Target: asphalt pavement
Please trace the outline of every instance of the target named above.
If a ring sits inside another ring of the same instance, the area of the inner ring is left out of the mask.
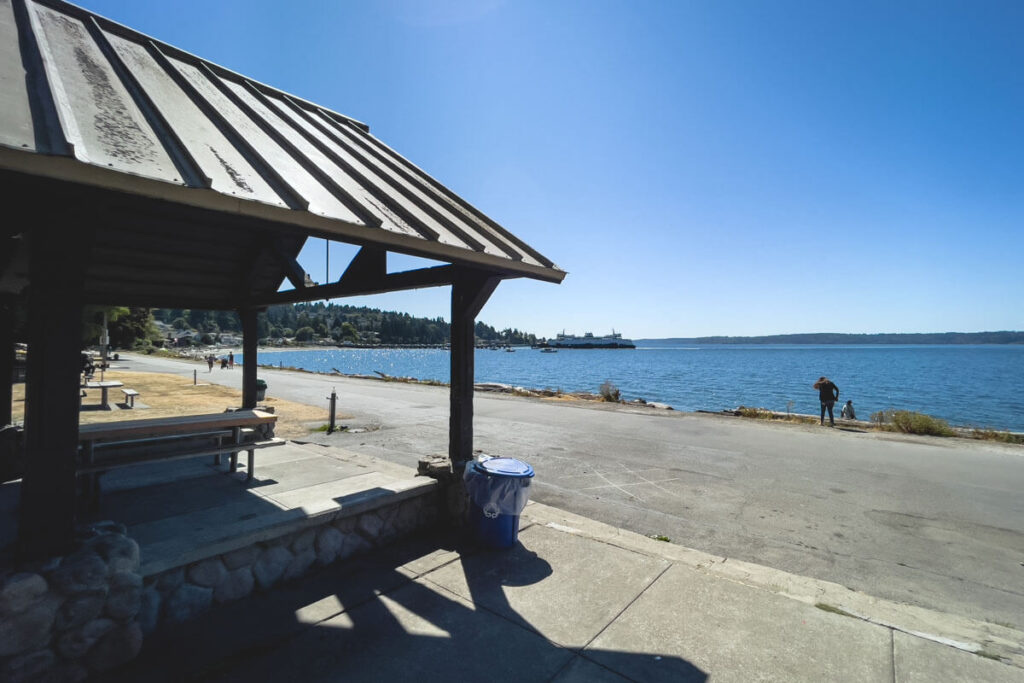
[[[475,444],[486,453],[526,459],[537,472],[533,499],[630,532],[669,539],[671,544],[837,584],[878,598],[1019,629],[1024,627],[1024,482],[1023,447],[957,439],[915,437],[747,420],[643,408],[545,401],[478,392],[475,401]],[[261,369],[270,395],[324,407],[331,388],[337,389],[348,432],[310,437],[412,467],[422,455],[447,452],[448,393],[446,388]],[[199,364],[132,356],[125,361],[126,369],[171,372],[189,376]],[[202,379],[240,388],[242,372],[214,370]],[[260,362],[273,362],[273,353],[264,353]]]

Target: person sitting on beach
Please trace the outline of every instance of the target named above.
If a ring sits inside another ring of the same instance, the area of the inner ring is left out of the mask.
[[[841,413],[841,417],[845,419],[849,419],[853,420],[857,419],[855,415],[854,408],[852,405],[852,400],[848,400],[842,409]]]
[[[833,406],[839,397],[839,390],[837,386],[824,376],[821,376],[818,381],[814,383],[813,388],[819,391],[819,397],[821,405],[820,424],[824,425],[824,416],[827,409],[830,420],[830,425],[834,426]]]

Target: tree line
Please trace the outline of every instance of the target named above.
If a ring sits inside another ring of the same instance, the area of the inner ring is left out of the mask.
[[[305,342],[319,341],[358,345],[443,345],[450,340],[450,324],[442,318],[422,318],[399,312],[322,302],[273,305],[257,317],[257,334],[262,344],[290,340]],[[214,344],[217,336],[224,333],[241,334],[241,322],[235,311],[215,311],[184,309],[152,309],[152,318],[182,332],[193,331],[199,335],[199,342],[209,336]],[[536,335],[509,328],[499,330],[482,322],[476,322],[475,333],[480,342],[502,344],[534,344],[537,340]]]

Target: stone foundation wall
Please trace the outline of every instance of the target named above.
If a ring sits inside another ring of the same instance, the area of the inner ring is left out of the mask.
[[[313,570],[387,544],[417,529],[434,524],[439,519],[436,495],[424,495],[356,515],[331,521],[291,533],[145,578],[138,619],[142,632],[149,634],[162,624],[177,624],[196,617],[215,605],[241,599],[255,592],[269,590],[279,583],[298,578]]]
[[[145,636],[162,624],[180,623],[196,617],[220,603],[234,601],[300,577],[313,570],[387,544],[415,530],[437,523],[440,518],[437,490],[352,516],[331,520],[181,567],[142,578],[138,543],[127,536],[123,525],[105,521],[88,528],[73,554],[15,568],[0,568],[0,683],[52,682],[102,680],[102,673],[130,661],[138,654]]]
[[[142,603],[143,581],[139,572],[139,547],[126,533],[122,525],[106,522],[94,525],[85,531],[76,550],[69,555],[15,568],[0,569],[0,681],[82,681],[92,673],[109,670],[134,658],[142,645],[143,633],[137,618]]]

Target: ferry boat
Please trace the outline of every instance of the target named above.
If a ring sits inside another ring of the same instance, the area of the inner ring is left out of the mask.
[[[556,335],[554,340],[547,342],[547,346],[554,348],[570,348],[577,349],[600,348],[623,348],[632,349],[636,348],[632,340],[623,338],[621,333],[617,333],[613,330],[611,334],[598,337],[588,331],[581,337],[563,332]]]

